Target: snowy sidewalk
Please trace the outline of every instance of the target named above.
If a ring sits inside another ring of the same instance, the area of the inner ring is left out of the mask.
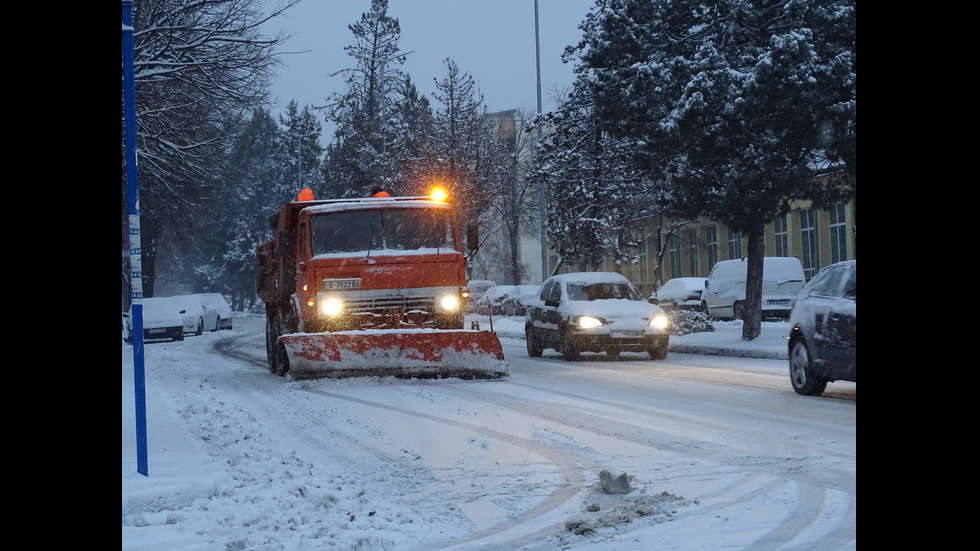
[[[789,322],[762,322],[760,336],[752,341],[746,341],[741,338],[742,321],[712,321],[715,331],[694,333],[681,336],[671,335],[669,342],[669,352],[785,360],[788,360],[787,338],[789,331]],[[508,317],[498,316],[493,318],[493,331],[503,337],[524,338],[524,319],[520,317]],[[490,319],[486,316],[471,315],[466,316],[466,328],[470,328],[470,322],[479,322],[480,329],[490,330]]]

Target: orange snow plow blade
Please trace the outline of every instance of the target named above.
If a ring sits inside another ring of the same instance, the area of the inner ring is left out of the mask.
[[[289,361],[289,374],[296,379],[365,377],[384,377],[440,379],[445,378],[476,379],[510,379],[510,370],[504,359],[501,343],[495,334],[487,331],[463,330],[401,329],[288,334],[280,337]]]

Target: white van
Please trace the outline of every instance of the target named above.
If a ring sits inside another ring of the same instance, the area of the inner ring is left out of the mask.
[[[711,317],[719,319],[745,319],[743,310],[746,292],[747,258],[716,262],[705,283],[705,289],[702,293],[702,311]],[[764,257],[762,297],[761,305],[763,318],[788,318],[792,299],[798,294],[806,281],[801,261],[794,257]]]

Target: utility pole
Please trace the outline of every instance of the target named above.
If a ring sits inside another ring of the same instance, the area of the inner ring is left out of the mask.
[[[546,195],[543,181],[539,181],[539,200],[540,234],[541,248],[542,282],[549,277],[547,251],[546,220]],[[540,53],[539,24],[538,9],[538,0],[534,0],[535,28],[536,65],[537,79],[537,113],[539,117],[542,113],[541,74]],[[537,125],[537,144],[539,147],[542,139],[542,131],[540,119]]]

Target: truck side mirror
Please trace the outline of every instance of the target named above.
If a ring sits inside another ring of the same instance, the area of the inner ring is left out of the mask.
[[[479,237],[478,226],[475,224],[471,224],[467,226],[467,247],[473,254],[477,251],[479,247]]]

